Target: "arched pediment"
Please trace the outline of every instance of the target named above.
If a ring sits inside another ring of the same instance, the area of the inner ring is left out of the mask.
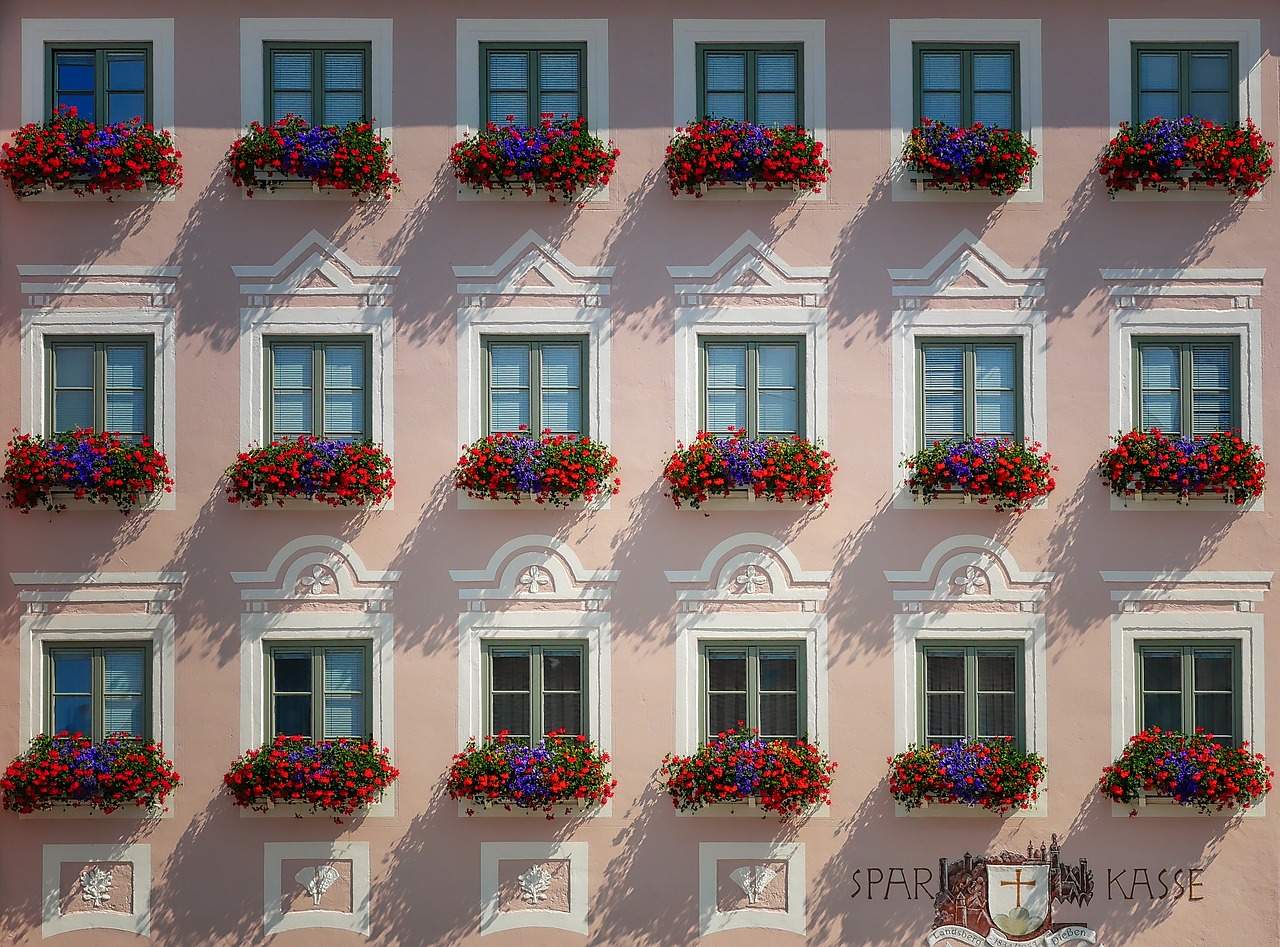
[[[804,570],[787,544],[770,535],[759,533],[744,533],[726,539],[709,552],[699,569],[692,571],[666,571],[666,578],[677,587],[676,596],[683,610],[696,611],[705,603],[748,605],[771,603],[788,604],[797,610],[816,611],[829,592],[832,573]]]
[[[907,610],[918,610],[922,602],[971,604],[1000,603],[1033,612],[1045,596],[1048,586],[1056,578],[1054,573],[1023,572],[1007,548],[994,539],[976,535],[958,535],[940,542],[927,554],[918,570],[885,571],[886,579],[894,586],[893,598]]]
[[[393,596],[392,586],[400,581],[401,573],[397,571],[376,571],[368,569],[353,548],[341,539],[319,535],[299,537],[288,543],[277,552],[263,572],[232,572],[233,581],[242,586],[241,597],[250,610],[267,611],[270,603],[302,603],[306,602],[361,603],[370,611],[379,611]]]
[[[616,571],[586,569],[572,548],[559,539],[548,535],[532,534],[511,540],[494,552],[485,568],[477,570],[452,570],[450,574],[458,589],[459,599],[468,603],[471,610],[481,611],[504,604],[538,605],[575,603],[583,609],[599,609],[610,596],[618,578]]]

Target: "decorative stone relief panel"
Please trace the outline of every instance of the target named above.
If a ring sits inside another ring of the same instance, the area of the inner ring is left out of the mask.
[[[721,931],[751,928],[780,930],[803,935],[806,931],[805,859],[803,843],[700,843],[699,848],[699,882],[700,934],[705,935]]]
[[[353,913],[353,863],[348,860],[334,860],[319,862],[314,860],[285,858],[280,862],[281,874],[280,882],[282,894],[281,909],[283,913],[317,910],[332,911],[348,914]]]
[[[264,925],[266,937],[284,931],[311,928],[345,929],[369,937],[371,912],[370,863],[368,842],[301,842],[297,843],[265,843],[264,848]]]
[[[265,571],[259,572],[232,572],[232,578],[241,588],[241,598],[246,612],[275,612],[288,611],[304,603],[323,602],[337,610],[362,610],[368,612],[381,612],[389,606],[393,596],[393,588],[400,580],[401,572],[369,570],[352,546],[339,539],[321,535],[311,535],[292,540],[276,553]]]
[[[587,880],[587,842],[544,843],[500,842],[483,842],[481,846],[481,911],[480,934],[485,935],[499,931],[526,928],[551,928],[584,935],[588,933]]]
[[[240,290],[251,306],[261,307],[318,298],[323,305],[332,305],[334,298],[351,298],[368,307],[385,305],[391,296],[400,267],[358,264],[346,253],[313,229],[301,239],[274,264],[232,266],[234,275],[241,280]]]
[[[504,913],[515,911],[538,910],[569,913],[572,893],[570,885],[571,865],[568,860],[538,860],[504,859],[499,861],[499,912]]]
[[[968,229],[964,229],[921,268],[892,268],[888,270],[893,286],[893,295],[900,309],[921,309],[941,304],[943,308],[963,308],[1040,309],[1045,291],[1046,269],[1012,267]]]
[[[458,279],[457,292],[467,307],[490,307],[514,301],[548,300],[560,305],[601,306],[603,297],[609,295],[615,267],[576,265],[534,230],[527,230],[495,263],[484,265],[454,265],[453,272]]]
[[[143,844],[122,845],[104,844],[83,845],[45,845],[43,849],[43,910],[42,937],[78,930],[121,930],[150,937],[150,846]]]
[[[682,306],[700,306],[720,304],[785,303],[796,306],[825,307],[831,266],[794,266],[789,264],[752,231],[748,230],[707,266],[669,266],[668,271]]]

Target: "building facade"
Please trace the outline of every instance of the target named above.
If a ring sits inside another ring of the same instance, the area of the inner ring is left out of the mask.
[[[801,3],[790,12],[715,3],[608,9],[566,0],[543,6],[319,2],[289,7],[9,2],[0,21],[0,126],[13,130],[67,103],[111,121],[140,114],[175,137],[184,183],[170,194],[0,196],[0,422],[19,433],[49,434],[79,419],[155,438],[176,483],[129,516],[72,499],[64,513],[0,511],[0,745],[15,757],[73,706],[101,733],[122,721],[164,744],[183,780],[159,817],[65,809],[0,817],[0,941],[81,944],[517,944],[925,944],[945,861],[1056,846],[1092,871],[1092,897],[1054,903],[1055,922],[1078,922],[1108,945],[1279,943],[1280,836],[1266,806],[1207,815],[1157,799],[1116,806],[1097,792],[1102,771],[1145,726],[1201,727],[1265,753],[1274,525],[1264,499],[1113,497],[1094,469],[1112,434],[1137,428],[1232,429],[1263,449],[1280,386],[1265,318],[1280,302],[1269,276],[1280,231],[1273,189],[1246,199],[1211,188],[1107,194],[1097,159],[1121,122],[1192,112],[1278,134],[1280,16],[1272,3],[1234,2],[1217,17],[1186,1],[1028,6],[978,2],[953,19],[926,5]],[[452,758],[470,739],[517,720],[584,731],[611,755],[617,795],[587,814],[469,811],[443,789]],[[830,805],[785,824],[747,805],[678,813],[656,778],[666,753],[689,754],[732,717],[784,737],[808,736],[839,762]],[[281,804],[264,813],[236,808],[222,786],[230,761],[287,727],[370,736],[389,747],[400,776],[384,800],[340,821]],[[247,195],[229,181],[223,156],[246,126],[290,112],[333,123],[365,115],[392,144],[402,188],[384,203],[308,188]],[[492,117],[573,110],[620,153],[608,184],[572,201],[471,191],[453,178],[449,147]],[[661,473],[676,444],[730,425],[821,440],[839,467],[828,506],[732,497],[677,509]],[[461,446],[519,424],[590,434],[619,457],[620,493],[566,509],[464,497],[452,481]],[[806,127],[825,145],[832,178],[816,193],[732,187],[672,196],[662,163],[673,130],[708,112]],[[227,502],[225,469],[247,448],[300,430],[375,441],[394,459],[394,498],[373,510],[305,502],[251,509]],[[1006,733],[1048,763],[1048,779],[1032,807],[1003,817],[959,804],[907,810],[890,797],[887,758],[920,741]],[[929,440],[997,431],[1050,450],[1057,487],[1020,516],[949,496],[924,505],[906,489],[901,461]],[[903,139],[927,115],[1021,129],[1040,161],[1013,196],[935,191],[912,181],[898,161]]]

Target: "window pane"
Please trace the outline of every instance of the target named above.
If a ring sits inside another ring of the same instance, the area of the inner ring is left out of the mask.
[[[730,428],[745,429],[747,425],[747,397],[746,388],[747,346],[739,344],[706,345],[707,411],[706,428],[714,432],[725,432]]]
[[[362,52],[355,50],[343,50],[339,51],[327,51],[323,53],[325,91],[362,91],[365,84],[365,58]]]
[[[758,403],[758,431],[760,435],[798,434],[798,402],[796,392],[792,391],[760,391]]]
[[[324,109],[323,124],[344,126],[352,122],[360,122],[364,117],[364,96],[362,92],[324,92]]]
[[[723,433],[731,429],[745,429],[747,425],[746,396],[745,391],[709,391],[707,398],[707,415],[706,430],[715,433]]]
[[[963,124],[962,105],[960,93],[945,93],[927,92],[922,94],[922,118],[927,118],[953,126],[959,126]]]
[[[104,430],[122,433],[124,440],[136,440],[145,430],[146,419],[145,404],[145,394],[141,392],[120,392],[108,391],[106,399]]]
[[[492,689],[496,691],[528,691],[531,686],[531,652],[527,649],[493,649],[490,654]]]
[[[142,51],[108,51],[106,55],[107,67],[107,87],[113,91],[141,91],[146,89],[146,57]]]
[[[756,123],[762,126],[793,126],[798,124],[796,98],[795,93],[772,93],[758,92],[756,98]]]
[[[1177,90],[1179,86],[1179,54],[1175,51],[1168,52],[1142,52],[1139,57],[1139,82],[1141,91],[1160,91]],[[1165,117],[1173,118],[1177,116],[1171,114]]]
[[[777,691],[785,691],[794,692],[798,690],[798,654],[794,651],[789,650],[780,652],[770,652],[762,651],[759,655],[759,666],[760,688],[762,692]]]
[[[1194,51],[1190,52],[1190,89],[1194,92],[1216,91],[1223,92],[1230,90],[1232,83],[1230,72],[1230,55],[1225,52]]]
[[[348,737],[361,737],[367,735],[367,728],[364,722],[364,703],[362,697],[355,696],[325,697],[324,707],[323,736],[326,740]]]
[[[541,114],[549,114],[559,118],[577,118],[581,113],[580,100],[577,93],[551,92],[543,92],[540,97],[539,110]]]
[[[1007,52],[975,52],[972,56],[972,72],[973,88],[975,92],[1010,92],[1012,88],[1013,67],[1012,54]]]
[[[539,56],[540,83],[543,91],[573,92],[576,96],[580,83],[580,54],[576,52],[544,52]]]
[[[1195,345],[1192,349],[1192,380],[1194,388],[1212,390],[1229,390],[1232,382],[1233,351],[1231,346],[1221,345]]]
[[[1000,692],[1013,693],[1016,686],[1016,654],[1012,652],[995,652],[986,650],[977,652],[977,687],[980,692]]]
[[[745,691],[747,686],[747,656],[745,651],[729,651],[715,650],[707,653],[707,669],[709,690],[717,692],[726,691]]]
[[[312,383],[312,369],[313,347],[309,345],[292,345],[276,344],[272,346],[273,361],[273,386],[279,388],[310,388]]]
[[[91,93],[72,93],[62,92],[57,95],[55,107],[66,107],[76,109],[77,116],[85,120],[96,122],[96,105],[95,96]]]
[[[507,344],[494,344],[489,347],[490,361],[490,380],[493,387],[529,387],[529,374],[530,348],[528,344],[511,345]]]
[[[1015,360],[1015,349],[1011,346],[976,346],[974,351],[975,365],[975,435],[995,435],[1012,437],[1015,432],[1016,385],[1017,367]]]
[[[960,694],[928,694],[926,700],[925,741],[929,743],[946,743],[965,736],[965,721],[964,696]]]
[[[1169,731],[1179,731],[1184,729],[1182,714],[1182,694],[1152,694],[1148,693],[1143,695],[1143,716],[1142,725],[1143,729],[1156,726]]]
[[[923,375],[924,426],[923,439],[925,444],[964,437],[964,346],[944,346],[930,345],[922,349]]]
[[[273,682],[274,690],[279,693],[290,692],[312,692],[312,655],[309,651],[273,651]]]
[[[794,345],[762,345],[758,346],[758,382],[763,387],[772,387],[795,388],[797,381],[797,351]]]
[[[144,698],[140,696],[123,696],[119,697],[105,696],[104,704],[103,736],[120,733],[136,738],[144,737]]]
[[[55,391],[54,396],[54,406],[53,429],[56,433],[80,428],[94,428],[93,391]]]
[[[1232,694],[1196,694],[1195,699],[1195,726],[1202,729],[1207,733],[1218,738],[1226,738],[1226,742],[1234,743],[1235,734],[1233,728],[1233,708],[1234,700]]]
[[[1172,650],[1163,650],[1143,649],[1142,654],[1142,682],[1144,692],[1181,692],[1183,680],[1182,669],[1182,653],[1180,649]]]
[[[82,694],[87,695],[91,693],[92,668],[92,654],[88,651],[58,651],[52,655],[53,671],[53,693],[58,694]]]
[[[489,50],[488,55],[488,78],[490,90],[499,91],[524,91],[528,90],[529,74],[529,56],[526,52]]]
[[[364,395],[362,391],[334,391],[326,392],[324,405],[325,413],[325,437],[346,441],[361,439],[364,434]]]
[[[543,729],[544,734],[562,730],[571,735],[577,735],[583,733],[582,718],[582,700],[580,692],[547,694],[544,697]]]
[[[760,722],[759,729],[762,737],[766,739],[794,739],[800,736],[798,724],[799,702],[797,693],[760,694]]]
[[[527,93],[494,93],[489,94],[489,121],[498,126],[510,124],[527,127],[530,123]]]
[[[705,84],[708,92],[716,91],[721,92],[725,91],[746,92],[746,55],[741,53],[706,52],[705,57]]]
[[[145,348],[138,345],[107,345],[106,350],[106,387],[111,388],[125,388],[140,389],[145,387]]]
[[[1141,381],[1140,397],[1141,401],[1140,423],[1142,428],[1148,430],[1156,428],[1169,433],[1178,433],[1182,430],[1181,407],[1181,346],[1147,344],[1140,347],[1139,366]]]
[[[108,695],[137,695],[144,693],[145,665],[145,653],[140,650],[112,650],[104,652],[104,692]]]
[[[1178,92],[1142,92],[1139,96],[1139,111],[1138,122],[1144,122],[1155,117],[1175,117],[1180,115],[1181,110]]]
[[[743,345],[717,345],[706,345],[707,378],[709,387],[717,388],[726,387],[744,388],[746,384],[746,371],[747,347]]]
[[[945,91],[958,93],[961,88],[961,54],[957,52],[923,52],[920,57],[921,80],[921,89],[927,92]]]
[[[530,423],[529,410],[529,396],[527,391],[511,391],[492,391],[490,403],[490,430],[496,432],[513,432],[523,427],[528,428]]]
[[[790,52],[762,52],[756,56],[757,88],[762,91],[777,92],[795,92],[797,85],[797,56]]]
[[[288,736],[312,737],[312,695],[308,694],[278,695],[274,698],[274,733]]]
[[[740,731],[748,719],[747,698],[746,693],[713,693],[708,696],[708,737],[733,729]]]
[[[53,347],[53,381],[55,388],[92,388],[94,372],[94,347],[90,345],[72,345],[58,344]]]
[[[280,90],[310,90],[313,85],[313,54],[308,50],[273,50],[272,55],[272,64],[274,88]]]
[[[272,437],[283,436],[295,437],[299,435],[312,433],[312,401],[310,392],[274,392],[272,406],[273,426]]]
[[[579,345],[543,344],[540,349],[541,359],[541,382],[544,387],[557,387],[578,388],[581,380],[581,349]]]
[[[271,120],[275,122],[285,118],[290,115],[296,116],[309,124],[313,121],[312,110],[313,100],[311,92],[306,92],[275,92],[272,96],[272,113]]]
[[[1234,399],[1232,394],[1235,360],[1233,347],[1226,345],[1194,345],[1191,352],[1192,366],[1192,433],[1197,436],[1223,430],[1234,428]]]
[[[556,649],[544,648],[543,653],[543,688],[548,691],[580,691],[582,676],[582,652],[577,649]]]
[[[78,732],[90,737],[92,732],[91,696],[69,696],[55,695],[54,700],[52,734],[65,732],[74,733]]]
[[[324,737],[329,738],[366,736],[370,730],[365,719],[365,674],[366,655],[362,649],[325,649],[324,654],[323,680],[324,690],[323,719]]]
[[[1008,93],[982,93],[974,92],[972,99],[972,120],[989,127],[1008,128],[1012,127],[1012,95]]]
[[[1210,93],[1194,92],[1190,95],[1188,113],[1195,116],[1222,124],[1227,124],[1233,121],[1233,112],[1231,95],[1227,93]]]
[[[1015,697],[1011,694],[978,694],[977,699],[977,737],[1005,736],[1016,736],[1016,720]]]
[[[95,87],[95,54],[91,51],[57,51],[54,55],[55,83],[59,91],[74,92],[92,92]]]
[[[494,735],[505,731],[513,737],[528,738],[532,735],[531,696],[527,693],[495,693],[492,698],[491,713],[491,730]]]
[[[1193,667],[1194,689],[1199,692],[1209,691],[1230,692],[1234,684],[1234,675],[1233,671],[1234,661],[1233,653],[1229,651],[1213,651],[1197,650],[1193,656]]]
[[[107,94],[107,122],[112,123],[128,122],[145,116],[146,108],[146,99],[144,93],[127,92],[112,92]]]
[[[738,93],[724,93],[708,91],[706,95],[706,111],[708,116],[738,122],[746,121],[746,98],[744,94]]]
[[[343,650],[327,649],[324,654],[324,684],[326,693],[362,693],[364,688],[364,675],[365,655],[363,650]]]
[[[931,650],[925,654],[925,687],[928,692],[951,691],[962,692],[965,688],[965,656],[962,650],[951,651]]]

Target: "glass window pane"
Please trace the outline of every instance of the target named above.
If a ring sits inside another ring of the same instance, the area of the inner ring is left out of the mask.
[[[107,696],[104,700],[104,716],[102,732],[104,736],[121,733],[137,738],[144,736],[144,698],[140,696],[121,696],[117,697]]]
[[[530,346],[526,343],[513,345],[507,344],[493,344],[489,346],[490,368],[490,382],[494,388],[529,387]]]
[[[959,52],[926,51],[920,54],[921,89],[927,92],[938,91],[958,92],[961,87],[961,70],[962,58]]]
[[[798,401],[796,391],[761,391],[758,400],[758,430],[761,435],[792,434],[798,433]]]
[[[1233,415],[1234,403],[1230,394],[1218,394],[1195,392],[1193,398],[1192,434],[1196,436],[1206,435],[1219,431],[1234,429]]]
[[[326,693],[363,693],[365,677],[365,654],[363,650],[351,649],[327,649],[324,653],[324,685]]]
[[[756,123],[766,127],[777,126],[781,127],[798,125],[797,102],[795,93],[775,93],[758,92],[756,98]]]
[[[1013,694],[978,694],[977,699],[977,707],[978,715],[976,736],[982,737],[1005,736],[1017,736],[1015,698]]]
[[[272,94],[272,122],[284,119],[291,114],[308,123],[312,123],[313,100],[311,92],[289,92],[277,91]]]
[[[580,433],[582,428],[581,413],[581,393],[575,390],[566,391],[544,390],[542,394],[540,428],[557,433]]]
[[[1017,665],[1015,652],[999,652],[983,650],[976,654],[977,672],[977,687],[980,692],[1014,692],[1016,685],[1016,673]]]
[[[491,92],[489,96],[489,110],[488,121],[499,126],[510,124],[520,126],[528,126],[530,121],[527,92]]]
[[[313,87],[313,53],[309,50],[273,50],[271,54],[272,67],[273,89],[294,91],[301,90],[310,91]]]
[[[323,713],[324,738],[331,739],[366,736],[368,731],[364,719],[364,701],[362,696],[330,696],[325,697]]]
[[[972,56],[972,79],[974,92],[1008,92],[1012,90],[1013,65],[1013,55],[1008,52],[975,52]]]
[[[87,651],[57,651],[52,654],[53,672],[53,693],[58,694],[87,694],[91,693],[92,667],[92,652]]]
[[[1190,52],[1190,87],[1192,91],[1229,91],[1232,85],[1230,64],[1231,58],[1227,52],[1194,51]]]
[[[107,66],[107,87],[114,91],[139,91],[146,89],[146,55],[140,51],[109,51],[106,56]]]
[[[146,349],[139,345],[113,345],[106,346],[106,387],[111,388],[122,388],[143,389],[146,383]]]
[[[760,720],[759,729],[763,739],[793,739],[800,736],[799,725],[799,702],[798,695],[794,693],[761,694],[760,701]]]
[[[707,116],[732,121],[741,122],[746,120],[746,98],[744,94],[738,93],[725,93],[708,91],[706,95],[706,108]]]
[[[549,691],[580,691],[582,678],[582,652],[577,649],[560,649],[544,648],[542,657],[543,671],[543,688]]]
[[[962,650],[951,651],[931,650],[925,654],[925,689],[930,692],[951,691],[963,691],[965,687],[965,656]]]
[[[526,691],[530,689],[532,680],[531,661],[531,653],[528,648],[521,649],[494,649],[490,652],[491,686],[494,691]]]
[[[757,53],[756,62],[757,88],[762,91],[775,92],[795,92],[797,87],[798,62],[796,54],[791,52],[762,52]]]
[[[581,113],[580,99],[576,92],[544,92],[540,95],[539,106],[540,114],[549,114],[559,118],[577,118]]]
[[[490,405],[490,430],[496,432],[514,432],[523,427],[528,428],[530,423],[529,408],[529,395],[527,391],[495,391],[491,392]]]
[[[723,433],[732,428],[741,430],[747,427],[746,395],[745,391],[709,391],[707,395],[707,409],[706,430],[715,433]]]
[[[527,91],[529,78],[529,54],[522,51],[510,51],[488,50],[488,75],[489,87],[491,91],[505,90]]]
[[[964,696],[960,694],[927,694],[925,701],[925,742],[940,742],[940,738],[953,738],[965,736],[965,719]]]
[[[90,696],[54,696],[53,711],[52,733],[80,733],[88,736],[92,736],[92,702]]]
[[[290,736],[312,737],[312,695],[306,694],[276,695],[274,699],[274,733]]]
[[[364,433],[364,392],[358,391],[334,391],[326,392],[324,406],[325,436],[346,440],[361,438]]]
[[[532,735],[531,696],[527,693],[496,693],[492,696],[491,711],[491,733],[495,735],[504,731],[515,737],[527,738]]]
[[[763,387],[772,387],[795,388],[797,383],[797,351],[794,345],[772,345],[760,344],[757,349],[758,361],[758,382]]]
[[[1179,86],[1179,55],[1177,51],[1163,52],[1148,52],[1139,53],[1139,82],[1141,91],[1158,91],[1177,90]],[[1173,118],[1178,116],[1171,114],[1165,117]]]
[[[74,345],[58,344],[53,347],[53,383],[56,388],[92,388],[94,376],[94,345]]]
[[[1177,434],[1181,431],[1181,399],[1177,393],[1156,393],[1144,392],[1142,398],[1140,426],[1145,430],[1158,429],[1164,433]]]
[[[1142,697],[1143,717],[1141,726],[1145,729],[1156,726],[1169,731],[1182,731],[1184,727],[1182,716],[1182,694],[1160,694],[1144,693]]]
[[[543,91],[576,92],[580,85],[580,55],[577,51],[552,52],[548,51],[541,54],[539,58],[540,84]]]
[[[705,57],[705,86],[708,91],[729,91],[746,92],[746,55],[741,53],[706,52]]]
[[[324,93],[323,102],[324,114],[322,120],[322,124],[344,126],[353,122],[359,122],[365,117],[364,96],[362,92],[336,92],[330,91]]]
[[[717,345],[706,345],[706,367],[708,386],[713,388],[734,387],[743,388],[746,384],[747,347],[743,345]]]
[[[762,651],[759,655],[759,666],[760,688],[762,692],[781,691],[789,691],[794,692],[798,690],[798,671],[799,665],[797,653],[793,651],[771,652]]]
[[[1223,345],[1194,345],[1192,349],[1192,384],[1195,389],[1231,390],[1234,362],[1234,353],[1231,346]]]
[[[272,387],[283,388],[310,388],[312,384],[312,371],[313,345],[296,345],[274,344],[272,348]]]
[[[1180,692],[1183,683],[1181,650],[1163,650],[1143,649],[1142,654],[1142,689],[1147,692],[1161,691],[1168,692]]]
[[[564,387],[575,388],[579,386],[581,381],[581,347],[577,344],[564,345],[558,344],[544,344],[540,347],[541,363],[541,382],[544,387]]]
[[[121,392],[109,391],[106,397],[104,429],[108,431],[118,432],[124,435],[140,435],[146,431],[146,409],[145,396],[143,392]]]
[[[272,436],[295,436],[313,433],[312,418],[312,399],[309,391],[278,391],[273,394],[272,409],[273,430]]]
[[[1192,92],[1190,96],[1188,113],[1197,117],[1223,124],[1230,124],[1233,120],[1232,97],[1230,93]]]
[[[312,692],[312,652],[308,651],[274,651],[272,655],[273,665],[273,687],[276,692]]]
[[[1218,738],[1227,738],[1227,742],[1234,743],[1235,736],[1233,724],[1234,697],[1229,694],[1196,694],[1195,699],[1195,727],[1204,729],[1206,733]]]
[[[1010,128],[1013,120],[1012,95],[1007,93],[974,93],[972,97],[972,121],[989,127]]]
[[[95,54],[90,51],[58,51],[54,53],[55,87],[62,92],[93,92],[96,82],[96,73]]]
[[[1143,122],[1159,117],[1166,117],[1170,118],[1179,116],[1181,112],[1178,92],[1142,92],[1139,96],[1139,112],[1138,121]]]
[[[96,105],[95,96],[91,93],[77,93],[59,92],[56,98],[55,107],[75,108],[77,116],[87,121],[96,122]]]
[[[135,695],[144,693],[145,669],[145,653],[140,650],[109,650],[104,653],[104,692],[108,695]]]
[[[126,122],[145,117],[146,109],[146,101],[145,94],[140,92],[112,92],[107,94],[107,115],[106,119],[108,123],[117,123]]]
[[[733,729],[740,731],[748,720],[747,697],[746,693],[713,693],[708,696],[708,737]]]
[[[329,91],[340,90],[363,90],[365,83],[365,58],[363,53],[357,50],[339,50],[323,52],[324,88]]]
[[[1193,655],[1193,674],[1195,690],[1199,692],[1214,691],[1231,693],[1234,685],[1234,654],[1230,651],[1209,651],[1197,650]]]
[[[92,391],[71,390],[71,391],[60,390],[54,392],[53,417],[53,432],[59,432],[82,428],[92,429],[94,425],[94,400]]]
[[[544,734],[562,730],[571,735],[577,735],[583,733],[582,716],[582,698],[579,692],[548,694],[544,696],[543,728]]]
[[[747,686],[747,655],[745,651],[734,651],[714,650],[707,653],[708,688],[712,691],[745,691]]]

